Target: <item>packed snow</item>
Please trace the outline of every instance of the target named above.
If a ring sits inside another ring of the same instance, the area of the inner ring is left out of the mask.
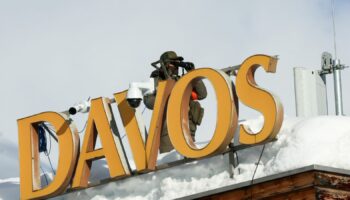
[[[245,181],[251,180],[257,165],[259,165],[254,178],[257,178],[279,173],[314,164],[350,170],[350,121],[350,117],[328,116],[320,116],[318,117],[304,119],[298,118],[288,118],[284,120],[283,125],[276,141],[266,144],[262,157],[259,163],[257,162],[263,146],[261,145],[238,151],[239,164],[234,170],[234,177],[230,178],[230,169],[227,155],[220,155],[210,158],[189,163],[179,166],[124,179],[99,186],[67,194],[55,199],[92,199],[96,200],[111,199],[121,200],[132,199],[170,199],[177,198]],[[0,180],[0,199],[19,199],[19,178],[9,178]],[[96,165],[92,173],[91,182],[95,181],[102,177],[108,177],[107,167],[105,161],[101,160]],[[183,158],[174,151],[167,154],[163,154],[159,156],[159,164]],[[257,131],[263,126],[263,118],[253,119],[243,122],[243,123],[249,126],[251,130]]]

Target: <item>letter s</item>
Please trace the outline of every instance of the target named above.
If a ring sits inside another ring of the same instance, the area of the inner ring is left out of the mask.
[[[262,129],[257,133],[253,133],[243,125],[240,126],[240,143],[245,144],[255,144],[268,141],[274,138],[278,133],[281,127],[283,119],[283,107],[278,98],[268,91],[264,89],[259,87],[256,83],[254,77],[255,72],[258,67],[262,66],[266,72],[275,73],[276,69],[277,62],[277,58],[265,55],[255,55],[248,58],[242,63],[241,67],[238,72],[237,76],[236,83],[237,94],[240,100],[246,105],[260,112],[264,117],[264,125]]]

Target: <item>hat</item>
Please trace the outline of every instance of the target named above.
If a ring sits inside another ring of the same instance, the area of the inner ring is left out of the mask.
[[[174,60],[178,60],[182,61],[183,59],[183,57],[176,56],[178,55],[173,51],[166,51],[168,52],[164,52],[160,57],[160,60],[164,62],[166,62]]]

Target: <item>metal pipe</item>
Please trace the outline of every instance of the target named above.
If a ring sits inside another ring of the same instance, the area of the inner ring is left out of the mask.
[[[236,76],[236,71],[240,69],[241,65],[234,65],[236,66],[232,66],[225,68],[219,70],[221,70],[229,75],[233,75]]]
[[[335,65],[333,65],[334,84],[334,86],[335,101],[336,115],[343,115],[343,110],[342,93],[341,76],[340,61],[338,58],[335,62]]]
[[[320,74],[320,76],[324,83],[325,87],[325,93],[326,107],[326,113],[328,116],[328,100],[327,91],[327,87],[326,74]]]

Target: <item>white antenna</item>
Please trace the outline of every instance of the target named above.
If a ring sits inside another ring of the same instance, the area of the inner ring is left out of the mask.
[[[300,67],[296,67],[294,70],[294,85],[295,91],[296,113],[297,117],[311,117],[323,115],[327,115],[328,113],[327,100],[327,96],[326,83],[323,75],[317,70],[312,70]]]
[[[335,22],[334,11],[335,13],[334,0],[331,0],[332,8],[332,15],[333,31],[333,37],[334,47],[334,51],[335,59],[337,59],[337,53],[336,38],[336,33]]]
[[[333,71],[334,83],[334,87],[335,103],[336,115],[344,115],[343,112],[342,92],[341,75],[341,71],[343,68],[341,64],[340,65],[340,61],[337,57],[336,35],[335,21],[334,12],[335,14],[334,1],[335,0],[331,0],[332,6],[332,14],[333,30],[334,50],[335,57],[335,61],[333,64]]]

